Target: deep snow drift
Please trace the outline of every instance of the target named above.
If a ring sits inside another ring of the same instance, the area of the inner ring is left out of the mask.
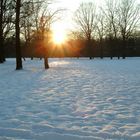
[[[0,64],[0,140],[102,140],[106,139],[121,140],[140,140],[140,58],[128,58],[125,60],[112,60],[108,59],[100,60],[101,59],[89,60],[84,58],[82,59],[49,59],[50,66],[50,70],[44,70],[43,65],[43,61],[36,59],[32,61],[28,59],[27,61],[23,62],[24,69],[20,71],[15,71],[15,59],[7,59],[6,64]]]

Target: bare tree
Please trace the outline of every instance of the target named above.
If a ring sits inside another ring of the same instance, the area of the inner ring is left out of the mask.
[[[10,0],[1,0],[0,3],[0,63],[3,63],[5,60],[5,55],[4,46],[4,42],[7,36],[12,29],[13,29],[12,18],[14,11],[11,7],[12,3],[12,1]]]
[[[117,13],[118,4],[118,0],[107,0],[106,3],[106,8],[104,12],[108,21],[108,30],[109,34],[110,34],[115,38],[117,38],[118,29],[116,28],[118,27],[117,24],[118,26],[117,22],[117,18],[118,18],[116,13]]]
[[[84,38],[86,39],[89,52],[88,50],[88,53],[91,60],[92,56],[92,41],[95,28],[96,24],[96,7],[93,3],[89,2],[90,3],[84,3],[80,4],[80,5],[77,11],[76,11],[74,16],[75,16],[74,20],[77,25],[79,28],[79,29],[82,33]]]
[[[136,4],[136,1],[134,0],[120,0],[119,3],[118,10],[117,8],[118,18],[118,22],[120,34],[120,36],[122,40],[122,48],[123,46],[122,50],[123,50],[122,52],[122,56],[124,60],[126,56],[126,54],[127,40],[129,39],[137,28],[140,20],[140,6]]]
[[[16,0],[16,23],[15,27],[16,31],[16,70],[18,70],[22,69],[22,64],[21,53],[20,38],[20,14],[21,0]]]
[[[4,7],[3,23],[3,34],[4,40],[9,36],[11,35],[14,29],[15,25],[14,26],[15,22],[15,10],[14,1],[12,0],[5,0],[5,6],[4,4],[5,9]]]
[[[106,38],[108,38],[110,51],[110,58],[112,59],[114,55],[116,48],[118,48],[117,43],[116,44],[119,32],[118,27],[118,21],[117,23],[118,17],[117,12],[118,4],[118,0],[106,0],[105,3],[105,7],[102,8],[103,13],[104,11],[104,15],[106,18]],[[117,53],[119,59],[119,53],[117,50],[118,55]]]
[[[32,24],[33,20],[32,22],[32,17],[34,13],[33,9],[34,5],[34,0],[27,0],[22,3],[21,12],[21,16],[20,20],[21,19],[20,23],[21,29],[21,33],[24,37],[25,41],[25,43],[27,47],[30,46],[31,38],[32,28],[33,28]]]
[[[107,0],[106,3],[106,5],[103,11],[104,11],[107,21],[107,31],[106,29],[107,35],[110,41],[111,58],[112,60],[115,51],[117,50],[117,53],[119,59],[120,57],[120,50],[122,50],[122,57],[124,58],[126,57],[126,53],[127,41],[131,36],[137,27],[140,19],[140,7],[137,5],[135,0]],[[122,48],[118,45],[118,41],[121,37],[122,43]]]
[[[101,11],[97,16],[97,22],[96,27],[97,33],[97,37],[99,40],[100,54],[101,59],[103,59],[103,40],[105,36],[105,32],[106,28],[105,23],[105,17],[102,11],[103,10],[99,10]]]
[[[44,45],[44,40],[46,36],[46,34],[50,32],[50,28],[52,23],[58,18],[57,14],[63,10],[50,11],[48,7],[48,6],[50,3],[50,1],[48,0],[47,1],[43,0],[37,1],[39,0],[25,0],[20,4],[21,8],[20,9],[20,15],[16,15],[16,42],[18,41],[18,43],[16,43],[18,45],[17,50],[17,57],[20,62],[19,57],[19,56],[21,57],[20,41],[19,40],[20,39],[18,36],[19,33],[24,35],[27,47],[28,46],[30,46],[31,41],[36,41],[40,42],[44,51],[42,52],[44,55],[44,62],[46,70],[48,67],[49,69],[48,60],[48,51],[46,45],[45,43]],[[19,25],[17,25],[18,22],[20,22],[20,26],[21,30],[19,32]],[[20,16],[20,21],[17,22],[18,18],[18,16]],[[16,14],[18,11],[17,12],[17,7],[16,10]]]
[[[3,0],[1,0],[0,3],[0,63],[1,63],[5,62],[3,60]]]
[[[51,27],[52,23],[53,23],[59,19],[59,14],[65,9],[59,9],[54,11],[50,10],[48,6],[50,4],[48,3],[44,4],[44,2],[37,2],[39,3],[35,3],[34,6],[33,10],[34,12],[32,16],[33,28],[34,32],[33,36],[35,40],[41,42],[42,46],[44,49],[43,55],[44,59],[44,63],[45,69],[48,69],[49,68],[48,59],[48,49],[49,43],[48,43],[50,39],[49,37],[50,35],[49,36],[51,29]],[[46,0],[45,2],[47,2]],[[45,4],[45,8],[44,6]]]

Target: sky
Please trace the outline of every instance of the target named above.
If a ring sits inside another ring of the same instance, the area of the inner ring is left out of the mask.
[[[54,0],[54,4],[53,2],[52,7],[53,9],[62,8],[67,9],[66,13],[65,11],[64,14],[65,18],[68,18],[70,15],[71,17],[71,15],[78,7],[80,3],[85,2],[95,2],[97,6],[98,5],[102,5],[103,4],[105,0]],[[139,3],[140,3],[140,0],[135,0]]]
[[[104,0],[54,0],[54,2],[51,6],[52,9],[58,9],[63,8],[61,9],[66,9],[63,13],[62,11],[61,18],[58,22],[57,22],[52,25],[52,29],[56,32],[59,32],[60,34],[60,29],[63,33],[64,35],[64,31],[67,35],[67,31],[68,33],[70,29],[71,30],[74,26],[72,20],[74,14],[73,14],[75,10],[79,7],[80,3],[85,2],[89,2],[93,1],[91,2],[95,1],[98,6],[99,4],[103,3]]]
[[[61,20],[53,24],[52,29],[55,30],[55,31],[60,33],[60,30],[64,30],[62,31],[63,33],[68,31],[74,27],[72,20],[72,19],[74,15],[75,14],[73,14],[76,9],[77,9],[80,4],[80,3],[85,2],[95,2],[97,6],[100,5],[104,4],[104,1],[106,0],[54,0],[54,2],[51,6],[52,9],[58,9],[63,8],[61,9],[66,9],[61,15]],[[140,4],[140,0],[136,0],[139,4]]]

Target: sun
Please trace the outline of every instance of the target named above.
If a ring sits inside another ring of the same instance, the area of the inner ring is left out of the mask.
[[[54,43],[59,44],[63,43],[65,40],[65,33],[60,30],[61,31],[55,30],[53,34],[53,39]]]
[[[65,42],[66,38],[66,33],[65,29],[62,24],[58,24],[54,26],[56,27],[53,28],[53,42],[56,44],[61,44]]]

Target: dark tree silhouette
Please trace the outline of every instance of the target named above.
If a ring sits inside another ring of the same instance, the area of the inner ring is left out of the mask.
[[[4,44],[6,39],[10,33],[11,30],[13,30],[14,25],[12,21],[12,20],[14,16],[15,10],[14,12],[13,1],[11,0],[1,0],[0,3],[0,63],[4,62],[5,60],[5,51]]]
[[[15,25],[16,31],[16,70],[18,70],[22,69],[22,62],[21,53],[20,38],[20,25],[19,27],[20,21],[20,14],[21,0],[17,0],[16,3],[16,27]]]
[[[116,48],[118,44],[115,43],[115,42],[117,39],[119,33],[117,20],[118,19],[117,12],[118,4],[118,0],[109,0],[105,1],[105,9],[104,7],[102,8],[104,13],[104,15],[106,18],[106,38],[108,38],[108,40],[109,44],[108,44],[110,52],[110,57],[112,60],[115,53],[115,48]]]
[[[3,0],[1,0],[0,3],[0,63],[3,63],[4,61],[4,52],[3,39]]]
[[[97,35],[99,39],[100,54],[100,58],[103,59],[104,54],[102,53],[104,53],[103,48],[103,42],[105,35],[105,27],[106,29],[105,24],[105,17],[102,11],[101,9],[101,11],[97,16],[97,26],[96,27],[97,31]]]
[[[127,42],[130,37],[131,37],[138,25],[140,20],[140,6],[136,4],[136,1],[134,0],[121,0],[119,4],[117,12],[118,16],[118,26],[119,28],[122,41],[122,56],[124,60],[126,56],[126,52]]]
[[[21,33],[24,37],[26,47],[30,47],[31,41],[31,37],[33,26],[33,19],[32,17],[34,13],[34,9],[33,11],[35,4],[34,0],[28,0],[26,1],[25,1],[22,3],[21,12],[20,11],[21,15],[20,21],[21,27],[21,31],[20,31]]]
[[[93,35],[96,25],[96,7],[93,3],[89,2],[91,3],[84,3],[80,4],[80,6],[76,12],[74,16],[75,16],[74,20],[78,26],[87,42],[88,52],[90,59],[92,59],[92,53],[93,55],[92,48],[92,43]]]

